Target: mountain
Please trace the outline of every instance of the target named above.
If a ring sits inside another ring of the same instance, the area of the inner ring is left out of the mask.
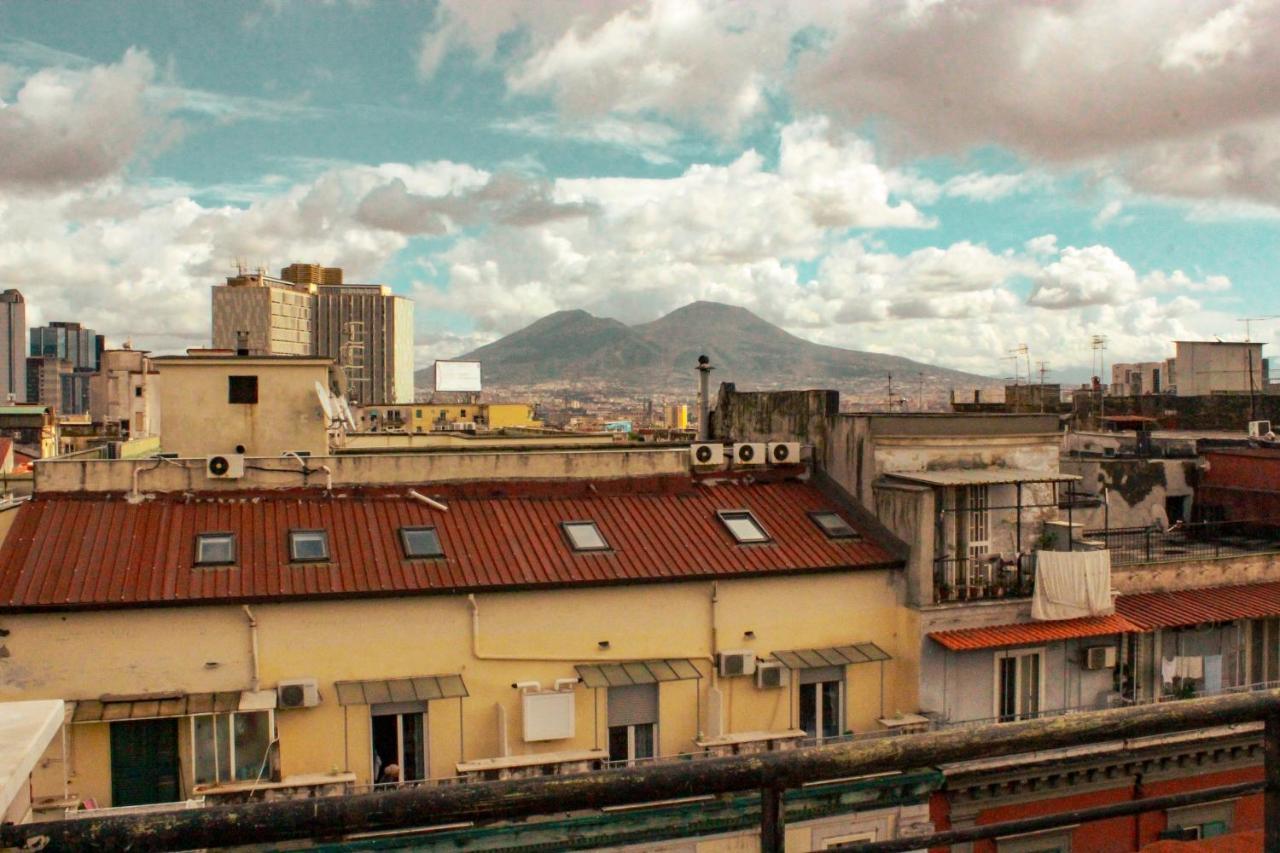
[[[589,386],[641,392],[684,392],[696,383],[695,368],[699,354],[707,354],[716,368],[712,382],[731,381],[746,389],[831,387],[846,392],[884,394],[888,373],[908,388],[917,388],[923,373],[928,386],[992,387],[997,380],[917,362],[901,357],[821,345],[796,337],[742,307],[702,301],[684,306],[652,322],[631,326],[579,310],[555,312],[520,330],[458,358],[481,362],[485,388],[508,389],[538,385],[558,387]],[[417,385],[430,388],[432,377],[430,368],[417,372]]]

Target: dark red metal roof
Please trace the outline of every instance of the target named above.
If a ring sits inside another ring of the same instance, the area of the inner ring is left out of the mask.
[[[309,490],[163,495],[132,505],[121,494],[39,494],[22,507],[0,551],[0,609],[78,608],[400,594],[729,577],[760,574],[895,567],[903,564],[873,539],[829,539],[807,515],[811,510],[840,510],[835,501],[814,485],[801,481],[698,483],[686,478],[651,478],[646,480],[538,483],[476,483],[454,486],[416,486],[417,491],[448,503],[445,513],[407,496],[408,488]],[[232,567],[195,567],[195,537],[200,532],[235,532],[238,562]],[[287,532],[292,529],[328,530],[330,561],[318,563],[290,563]],[[739,546],[717,518],[717,510],[750,508],[772,539],[768,543]],[[435,526],[446,557],[439,559],[405,559],[398,529],[407,526]],[[570,549],[559,524],[572,520],[594,520],[612,550],[579,554]],[[840,512],[856,531],[859,522]]]
[[[1136,594],[1119,596],[1116,601],[1116,611],[1145,630],[1190,626],[1203,623],[1227,621],[1244,618],[1264,618],[1280,616],[1280,582],[1182,590],[1169,592]]]
[[[959,629],[930,633],[930,637],[948,649],[962,651],[1004,647],[1123,633],[1138,632],[1143,630],[1118,614],[1111,615],[967,629]]]

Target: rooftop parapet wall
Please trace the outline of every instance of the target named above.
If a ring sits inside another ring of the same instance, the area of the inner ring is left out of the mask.
[[[1115,593],[1130,594],[1160,592],[1262,583],[1280,581],[1280,552],[1217,558],[1200,558],[1172,562],[1144,563],[1112,568],[1112,588]]]
[[[78,460],[44,459],[35,466],[36,492],[129,492],[136,486],[141,493],[199,491],[241,491],[247,488],[296,488],[303,485],[324,486],[328,474],[320,466],[327,467],[335,485],[383,485],[490,480],[604,479],[689,474],[689,457],[687,448],[597,449],[578,451],[474,452],[390,455],[386,454],[307,458],[311,473],[305,476],[296,459],[280,457],[246,459],[245,478],[217,479],[206,476],[206,459]]]

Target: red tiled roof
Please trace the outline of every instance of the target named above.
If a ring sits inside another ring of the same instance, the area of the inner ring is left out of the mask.
[[[1116,600],[1116,611],[1146,630],[1179,627],[1245,618],[1266,618],[1280,615],[1280,582],[1183,590],[1170,592],[1123,595]]]
[[[656,478],[640,481],[521,484],[484,483],[416,488],[449,504],[445,513],[406,496],[406,488],[337,489],[331,498],[316,490],[164,495],[133,505],[118,494],[39,494],[22,507],[0,551],[0,609],[85,608],[212,601],[361,596],[727,577],[763,574],[902,566],[902,562],[873,540],[829,539],[807,515],[809,511],[838,508],[816,485],[797,481],[702,485],[685,478]],[[193,566],[197,532],[236,532],[237,565],[217,568]],[[716,517],[716,510],[749,508],[773,539],[768,544],[738,545]],[[331,559],[322,563],[289,563],[289,529],[327,529]],[[436,526],[445,558],[406,560],[398,533],[402,526]],[[567,546],[560,522],[594,519],[612,551],[578,554]],[[858,521],[841,513],[856,530]]]
[[[1138,632],[1143,630],[1118,614],[1112,615],[1006,625],[982,628],[960,629],[930,633],[930,637],[950,650],[961,651],[1005,647],[1121,633]]]

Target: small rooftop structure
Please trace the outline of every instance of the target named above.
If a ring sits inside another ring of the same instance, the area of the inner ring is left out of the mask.
[[[63,726],[65,715],[65,703],[61,700],[38,700],[0,703],[0,821],[20,823],[25,822],[29,814],[29,777],[44,753]]]

